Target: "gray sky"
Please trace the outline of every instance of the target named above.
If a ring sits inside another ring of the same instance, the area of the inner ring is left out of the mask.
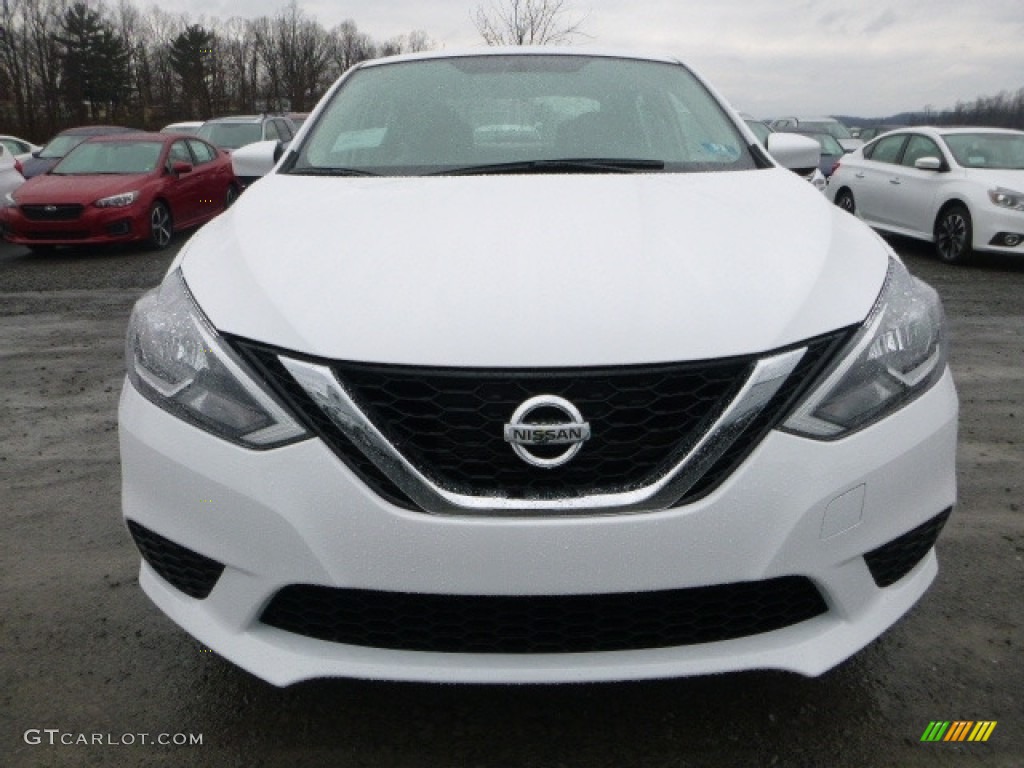
[[[576,38],[576,47],[608,47],[673,53],[700,72],[739,109],[763,117],[791,114],[848,114],[873,118],[929,106],[938,109],[1024,87],[1024,0],[566,0],[572,16],[584,18],[583,29],[589,36]],[[377,41],[423,29],[440,47],[449,48],[483,45],[470,17],[477,6],[490,7],[497,0],[352,0],[299,0],[300,8],[329,28],[348,18]],[[189,18],[274,15],[287,0],[177,0],[172,5],[160,4],[165,11],[188,14]]]

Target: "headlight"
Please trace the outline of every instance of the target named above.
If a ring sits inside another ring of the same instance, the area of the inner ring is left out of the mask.
[[[175,415],[225,439],[250,448],[269,448],[307,436],[306,431],[255,381],[235,354],[224,342],[202,314],[190,295],[179,269],[166,278],[161,286],[145,294],[136,304],[129,323],[126,354],[129,379],[139,392],[157,405]]]
[[[899,261],[891,259],[886,282],[874,308],[862,328],[850,342],[838,363],[812,391],[785,424],[784,428],[803,435],[825,439],[842,437],[883,418],[926,390],[941,377],[946,367],[946,342],[943,311],[937,293],[930,287],[913,277]]]
[[[139,191],[132,191],[103,198],[95,201],[94,206],[102,208],[115,207],[126,207],[131,205],[139,198]]]
[[[1003,188],[998,188],[988,191],[988,195],[992,203],[1000,207],[1011,209],[1011,210],[1024,211],[1024,193],[1019,192]]]

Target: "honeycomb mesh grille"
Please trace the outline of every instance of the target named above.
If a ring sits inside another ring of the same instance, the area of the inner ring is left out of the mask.
[[[291,584],[277,593],[260,617],[263,623],[289,632],[326,641],[387,649],[460,653],[572,653],[672,647],[729,640],[784,628],[825,613],[828,608],[819,592],[807,578],[791,576],[768,580],[669,591],[563,596],[487,596],[396,593]]]
[[[935,544],[952,510],[948,509],[940,514],[901,536],[866,554],[864,558],[874,581],[880,587],[886,587],[896,583],[909,573],[927,554]]]
[[[224,570],[224,565],[175,543],[155,533],[133,521],[129,520],[127,526],[144,559],[160,577],[185,594],[198,599],[204,599],[209,595]]]
[[[753,356],[683,364],[592,369],[451,369],[374,365],[312,359],[241,339],[233,339],[234,346],[262,373],[266,381],[366,484],[391,503],[414,510],[418,506],[364,455],[301,389],[276,357],[280,354],[330,366],[360,408],[411,464],[438,486],[469,495],[532,499],[558,499],[626,491],[650,484],[682,459],[739,392],[757,359]],[[537,394],[557,395],[572,402],[592,426],[592,437],[568,464],[552,469],[537,469],[520,460],[503,438],[503,428],[519,405]],[[712,490],[729,475],[784,416],[849,337],[849,328],[804,342],[807,352],[775,397],[679,503],[686,503]]]

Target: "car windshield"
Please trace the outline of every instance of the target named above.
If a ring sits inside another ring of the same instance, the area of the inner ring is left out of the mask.
[[[807,121],[799,121],[799,128],[804,130],[828,133],[835,138],[844,140],[853,138],[846,126],[839,122],[831,121],[823,121],[819,122]]]
[[[139,141],[125,142],[103,141],[82,143],[57,164],[51,173],[58,175],[129,174],[140,174],[153,172],[159,160],[163,144],[155,141]]]
[[[257,123],[206,123],[198,129],[197,135],[223,149],[236,149],[251,143],[258,142],[262,139],[261,125]]]
[[[471,56],[409,61],[370,66],[352,73],[333,97],[286,169],[286,173],[407,175],[461,173],[684,171],[742,170],[758,167],[738,129],[697,79],[681,65],[596,56],[531,54]]]
[[[966,168],[974,168],[1024,170],[1024,134],[1008,133],[960,133],[944,135],[944,139],[957,163]]]
[[[772,131],[765,123],[755,120],[747,120],[746,123],[751,130],[762,144],[762,145],[766,145],[768,137]]]
[[[844,150],[838,140],[828,133],[807,133],[806,135],[814,139],[818,142],[823,154],[832,155],[844,155]]]
[[[54,137],[40,152],[39,158],[62,158],[77,146],[90,137],[87,135],[68,135]]]

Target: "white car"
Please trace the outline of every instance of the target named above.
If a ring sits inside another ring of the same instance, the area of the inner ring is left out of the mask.
[[[846,125],[836,118],[824,116],[813,116],[809,117],[786,117],[773,120],[770,125],[774,130],[781,131],[821,132],[830,134],[837,140],[844,151],[849,152],[863,146],[865,142],[861,139],[854,136]]]
[[[184,121],[168,124],[160,129],[159,133],[177,133],[189,135],[197,135],[199,128],[203,126],[203,121]]]
[[[5,135],[0,135],[0,145],[13,155],[17,163],[24,164],[32,157],[32,153],[41,150],[42,147],[15,136]]]
[[[854,153],[844,156],[830,180],[828,194],[838,206],[856,215],[878,230],[933,242],[937,256],[947,263],[967,263],[975,250],[1024,255],[1024,132],[989,128],[944,128],[920,127],[885,134]]]
[[[913,606],[938,573],[933,545],[955,501],[956,394],[947,363],[943,315],[937,293],[911,276],[883,240],[770,157],[710,86],[675,59],[578,49],[524,47],[422,53],[365,62],[346,73],[324,98],[299,138],[275,163],[276,141],[235,151],[234,164],[271,172],[183,247],[162,284],[141,299],[131,315],[120,419],[124,519],[142,555],[140,585],[159,608],[204,645],[274,685],[330,676],[431,681],[540,682],[657,678],[770,667],[818,676],[872,641]],[[784,135],[767,146],[794,167],[816,162],[816,143]],[[533,131],[482,130],[514,123]]]
[[[25,180],[17,168],[16,159],[3,143],[0,143],[0,209],[14,204],[12,194],[15,190],[23,184]],[[3,227],[3,218],[0,214],[0,232]]]

